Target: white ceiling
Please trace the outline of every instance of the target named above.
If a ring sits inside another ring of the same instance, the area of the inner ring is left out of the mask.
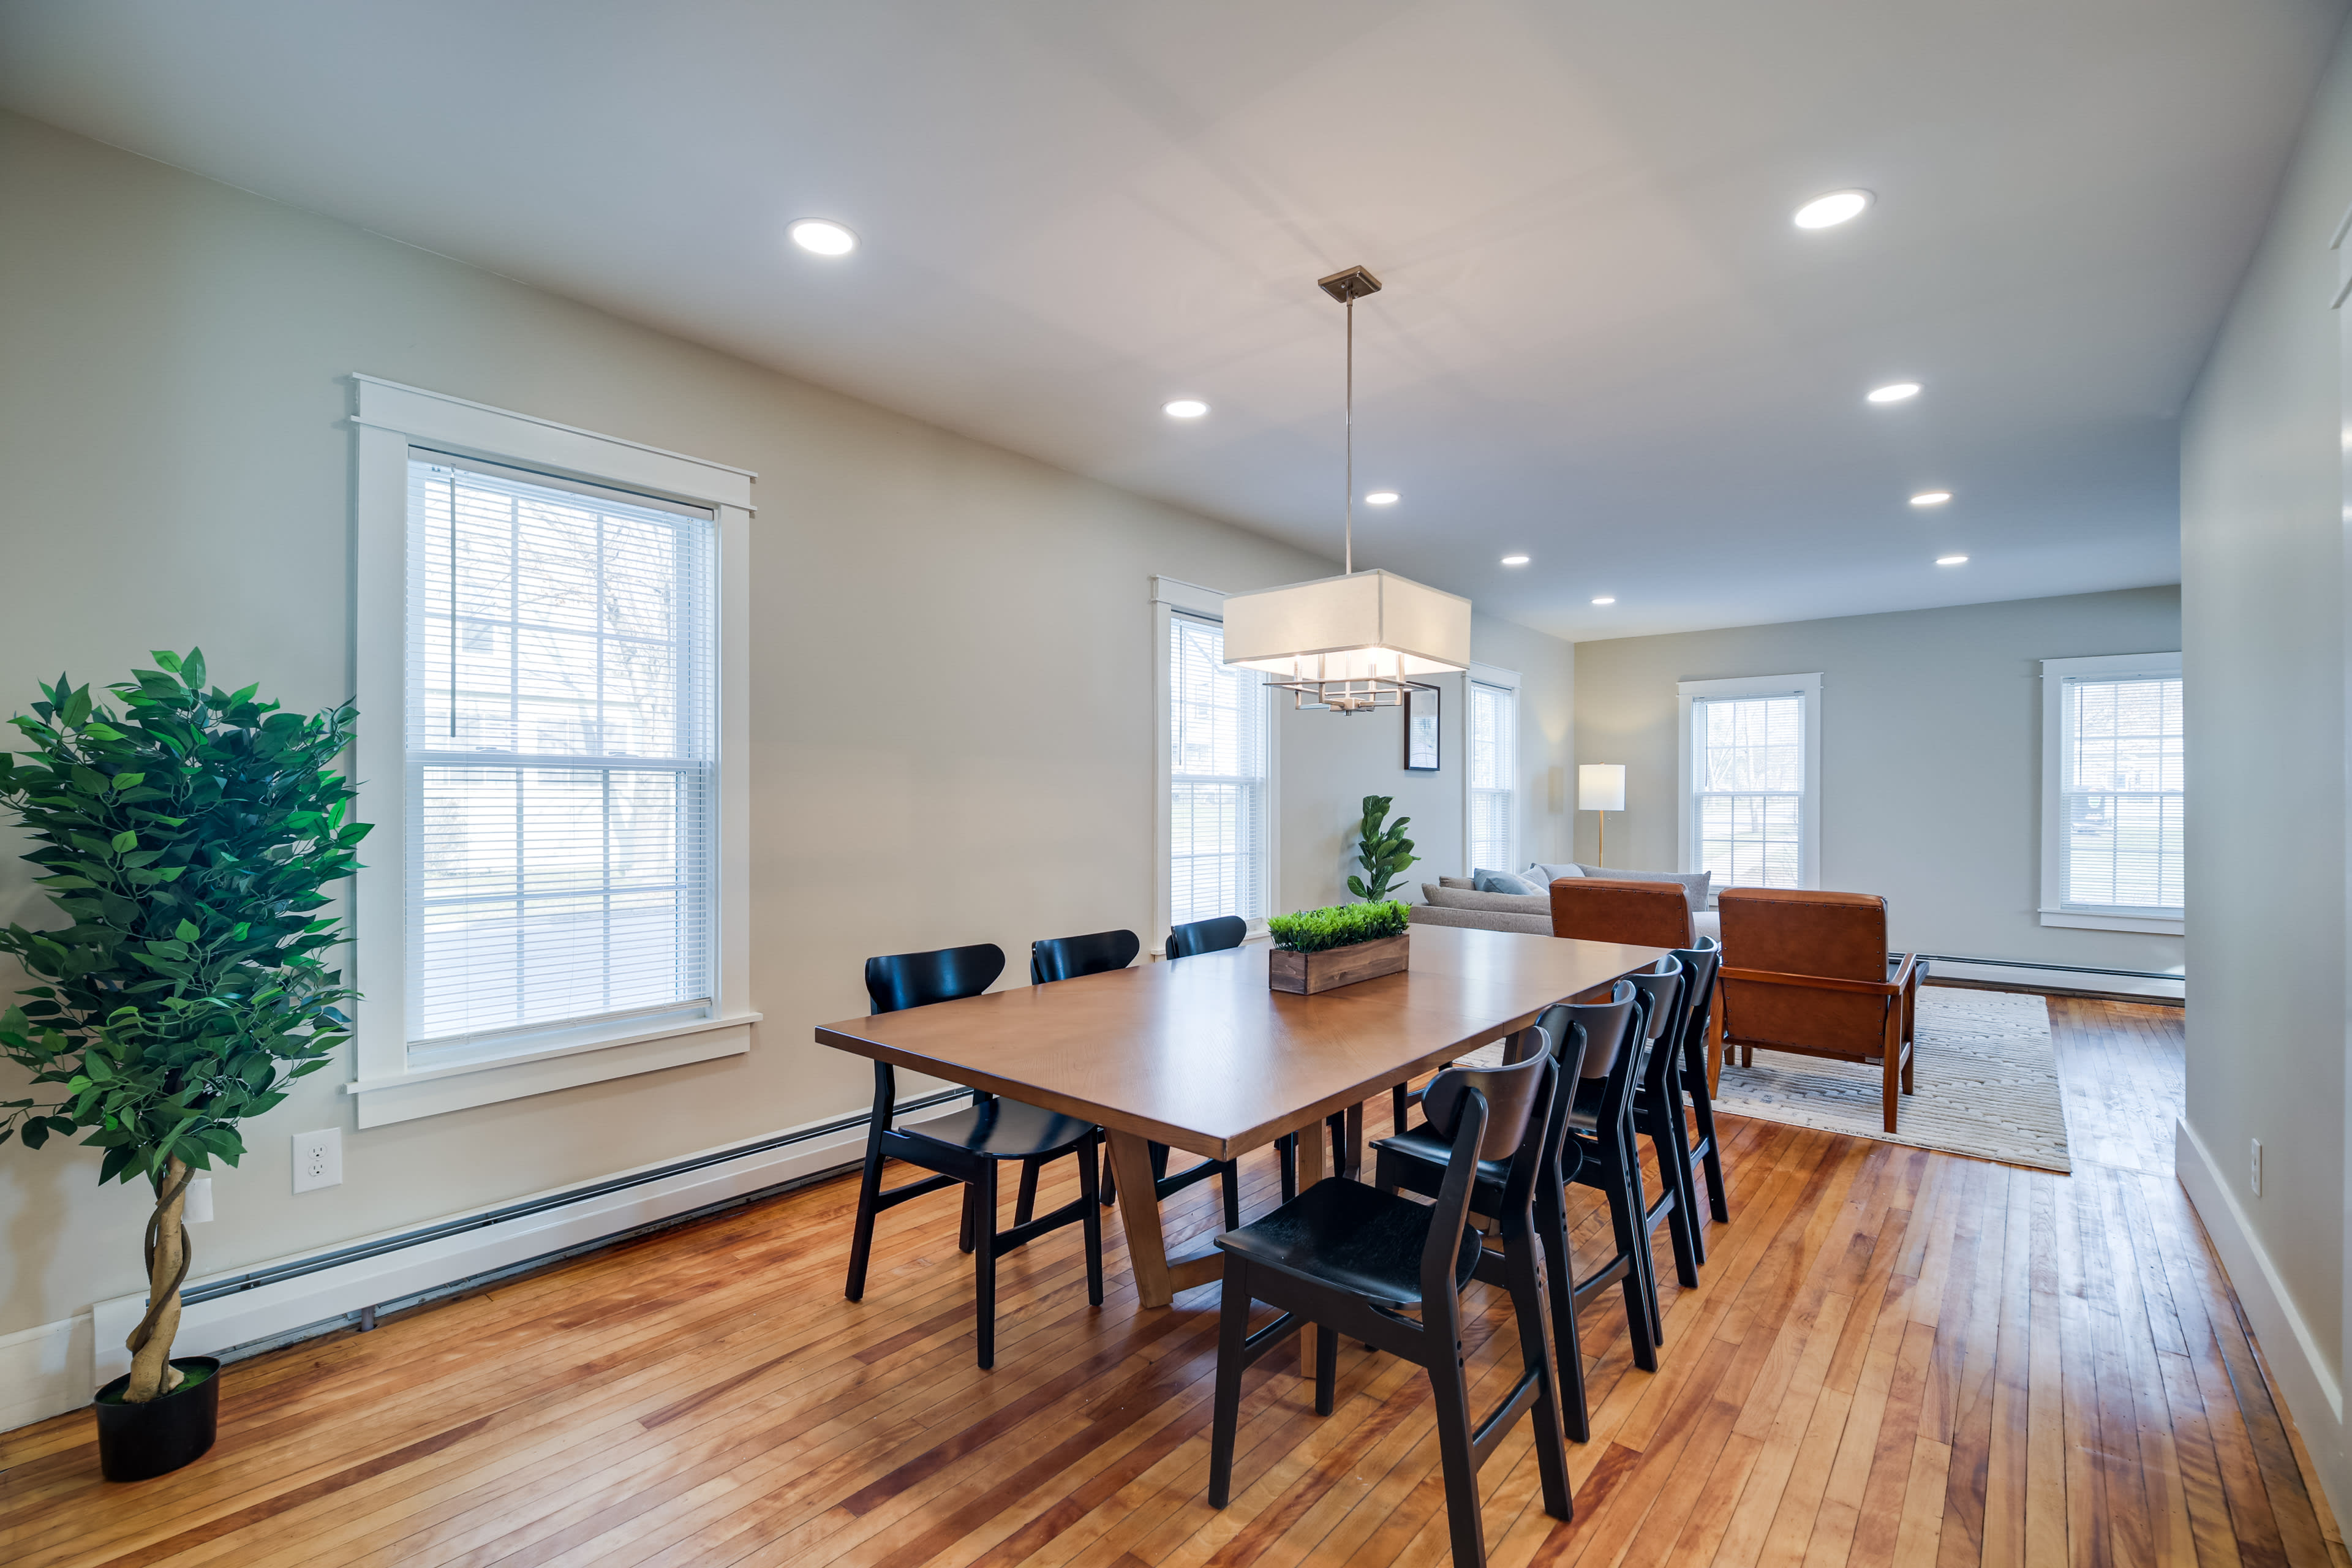
[[[2175,419],[2273,193],[2344,0],[1677,0],[1672,4],[1257,0],[583,4],[579,0],[0,0],[0,102],[91,136],[504,272],[1023,452],[1337,554],[1341,313],[1313,279],[1360,261],[1388,284],[1358,311],[1358,489],[1397,488],[1403,504],[1360,519],[1358,558],[1468,594],[1486,611],[1579,638],[2084,591],[2178,580]],[[1808,234],[1788,221],[1801,198],[1852,184],[1880,197],[1856,224]],[[853,258],[821,262],[782,242],[788,220],[835,216],[864,237]],[[1927,384],[1909,405],[1867,407],[1864,389],[1900,377]],[[1178,394],[1215,405],[1190,426],[1158,413]],[[1958,492],[1939,514],[1905,504],[1928,485]]]

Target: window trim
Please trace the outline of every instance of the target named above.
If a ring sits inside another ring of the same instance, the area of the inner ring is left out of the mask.
[[[1808,673],[1690,680],[1677,682],[1677,858],[1680,870],[1686,873],[1705,868],[1696,864],[1696,849],[1692,819],[1696,805],[1694,781],[1693,711],[1695,700],[1790,695],[1801,696],[1803,701],[1805,786],[1800,801],[1800,888],[1817,889],[1821,886],[1822,721],[1821,714],[1822,673]],[[1719,889],[1710,889],[1710,904]]]
[[[1150,579],[1149,599],[1154,678],[1153,729],[1153,927],[1143,935],[1146,954],[1163,958],[1166,937],[1172,924],[1171,715],[1172,692],[1169,652],[1171,618],[1176,613],[1223,623],[1223,592],[1157,574]],[[1281,909],[1280,781],[1282,725],[1269,696],[1267,719],[1265,855],[1266,908],[1270,912]],[[1266,934],[1264,916],[1250,921],[1247,940],[1260,940]]]
[[[345,1085],[362,1129],[749,1051],[758,1015],[749,1005],[749,550],[752,472],[355,373],[356,542],[353,664],[361,719],[353,761],[362,818],[375,825],[351,894],[353,944],[350,967],[362,995],[356,1008],[354,1079]],[[414,1069],[408,1065],[404,940],[405,607],[408,464],[412,447],[711,508],[719,529],[717,700],[719,731],[717,1005],[714,1016],[647,1028],[642,1021],[619,1021],[604,1036],[565,1030],[561,1046],[482,1062]]]
[[[1516,873],[1525,868],[1518,861],[1525,859],[1523,821],[1526,792],[1524,770],[1519,766],[1522,676],[1519,672],[1474,661],[1463,677],[1461,696],[1462,731],[1459,754],[1463,760],[1462,875],[1467,877],[1474,871],[1474,792],[1472,781],[1472,685],[1476,684],[1509,690],[1513,710],[1514,757],[1510,789],[1512,795],[1512,843],[1507,864],[1494,868]]]
[[[2066,909],[2063,896],[2062,856],[2057,826],[2063,819],[2062,762],[2063,752],[2063,686],[2069,677],[2182,676],[2182,654],[2174,652],[2051,658],[2039,660],[2042,683],[2041,816],[2040,830],[2041,884],[2037,912],[2041,926],[2168,935],[2185,934],[2185,914],[2144,916]]]

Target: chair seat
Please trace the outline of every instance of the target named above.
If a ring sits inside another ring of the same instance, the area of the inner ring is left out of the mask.
[[[1450,1142],[1440,1138],[1425,1122],[1402,1133],[1374,1141],[1372,1146],[1375,1151],[1387,1150],[1421,1161],[1442,1171],[1449,1162],[1451,1150]],[[1478,1180],[1481,1187],[1500,1186],[1507,1177],[1510,1163],[1507,1158],[1478,1162]]]
[[[1341,1289],[1391,1308],[1415,1307],[1423,1302],[1419,1268],[1431,1222],[1431,1208],[1360,1183],[1334,1177],[1324,1180],[1258,1221],[1216,1237],[1215,1246],[1245,1258],[1250,1263]],[[1457,1287],[1466,1283],[1482,1245],[1475,1233],[1465,1231],[1457,1268]]]
[[[1021,1159],[1051,1154],[1072,1148],[1095,1131],[1091,1123],[1016,1101],[997,1098],[985,1103],[897,1131],[907,1136],[918,1137],[960,1148],[982,1157],[1000,1160]]]

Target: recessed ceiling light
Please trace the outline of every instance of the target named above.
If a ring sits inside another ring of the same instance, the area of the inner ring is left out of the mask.
[[[1868,207],[1873,199],[1871,193],[1857,188],[1829,193],[1807,202],[1797,210],[1793,218],[1796,226],[1807,229],[1817,229],[1838,226],[1853,219]]]
[[[1914,382],[1896,382],[1872,389],[1866,395],[1866,401],[1874,404],[1892,404],[1907,400],[1917,395],[1922,389],[1920,384]]]
[[[1192,419],[1201,417],[1209,412],[1209,406],[1205,402],[1192,398],[1181,398],[1168,402],[1163,406],[1163,413],[1171,417],[1181,419]]]
[[[1591,600],[1591,604],[1597,606],[1604,606],[1612,605],[1616,601],[1614,596],[1597,596]]]
[[[1366,494],[1363,498],[1367,505],[1379,506],[1385,506],[1396,503],[1400,499],[1400,493],[1392,490],[1376,490]]]
[[[1522,566],[1528,563],[1530,557],[1525,554],[1514,554],[1503,557],[1500,563],[1506,566]]]
[[[1927,490],[1911,496],[1909,504],[1917,508],[1927,508],[1940,506],[1948,502],[1952,498],[1952,493],[1947,490]]]
[[[1955,566],[1967,563],[1969,558],[1964,554],[1955,554],[1937,558],[1935,564],[1941,566]]]
[[[788,232],[793,241],[802,248],[814,254],[826,257],[845,256],[854,250],[858,243],[856,235],[845,226],[825,219],[805,218],[791,224]]]

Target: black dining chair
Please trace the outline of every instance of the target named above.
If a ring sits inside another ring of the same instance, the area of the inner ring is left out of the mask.
[[[1476,1568],[1486,1561],[1476,1474],[1522,1415],[1530,1415],[1545,1511],[1559,1520],[1573,1517],[1543,1271],[1535,1266],[1533,1200],[1549,1173],[1543,1153],[1557,1070],[1550,1044],[1538,1028],[1525,1059],[1495,1068],[1449,1068],[1433,1079],[1423,1102],[1429,1126],[1446,1147],[1445,1174],[1434,1204],[1424,1204],[1344,1178],[1325,1179],[1257,1222],[1215,1238],[1225,1254],[1208,1499],[1218,1509],[1229,1503],[1243,1375],[1247,1367],[1308,1323],[1318,1327],[1315,1397],[1318,1415],[1334,1410],[1338,1349],[1342,1335],[1421,1365],[1431,1379],[1454,1563]],[[1524,1369],[1498,1408],[1475,1421],[1469,1403],[1461,1293],[1475,1278],[1507,1289],[1517,1322]],[[1503,1251],[1490,1251],[1466,1221],[1490,1167]],[[1254,1333],[1247,1325],[1253,1300],[1276,1307],[1281,1316]]]
[[[1645,1215],[1645,1229],[1653,1234],[1662,1219],[1668,1225],[1678,1282],[1686,1289],[1697,1286],[1701,1254],[1682,1096],[1683,1033],[1687,1022],[1688,973],[1679,958],[1670,952],[1648,969],[1628,977],[1652,996],[1645,1056],[1637,1081],[1633,1111],[1635,1127],[1651,1141],[1660,1174],[1661,1193]]]
[[[1717,973],[1723,952],[1716,938],[1701,937],[1696,947],[1674,952],[1685,967],[1686,977],[1681,1052],[1683,1089],[1689,1096],[1696,1131],[1687,1149],[1688,1157],[1701,1165],[1711,1216],[1718,1225],[1729,1221],[1727,1189],[1713,1112],[1706,1046]],[[1705,1264],[1704,1233],[1696,1237],[1698,1260]]]
[[[975,1090],[973,1106],[902,1131],[895,1128],[895,1070],[889,1063],[875,1062],[875,1097],[861,1180],[845,1296],[853,1301],[863,1299],[876,1219],[883,1210],[958,1183],[964,1186],[961,1248],[974,1255],[978,1366],[988,1370],[993,1363],[996,1262],[1003,1254],[1076,1220],[1082,1228],[1090,1303],[1100,1306],[1104,1299],[1101,1225],[1096,1190],[1101,1135],[1089,1122]],[[978,995],[1003,972],[1005,956],[993,943],[871,958],[865,968],[871,1012],[877,1015]],[[1042,1216],[997,1229],[998,1167],[1009,1160],[1031,1166],[1066,1155],[1077,1157],[1080,1198]],[[887,1191],[880,1184],[887,1159],[897,1159],[936,1173]]]
[[[1033,942],[1031,983],[1039,984],[1129,967],[1140,952],[1139,939],[1131,931],[1121,930]],[[1172,1175],[1167,1171],[1172,1155],[1169,1145],[1154,1142],[1149,1144],[1157,1195],[1163,1199],[1214,1175],[1222,1180],[1223,1221],[1229,1229],[1240,1224],[1238,1172],[1234,1162],[1203,1161]],[[1015,1211],[1016,1222],[1025,1221],[1035,1198],[1036,1164],[1024,1164]],[[1115,1170],[1105,1160],[1099,1184],[1099,1203],[1108,1209],[1117,1202]]]
[[[1619,980],[1606,1003],[1584,1005],[1577,1010],[1589,1033],[1580,1077],[1570,1098],[1559,1164],[1564,1182],[1599,1190],[1608,1202],[1615,1255],[1570,1287],[1578,1308],[1614,1283],[1622,1289],[1633,1359],[1639,1370],[1656,1372],[1659,1315],[1649,1258],[1648,1230],[1632,1108],[1646,1036],[1649,996],[1630,980]],[[1565,1201],[1559,1210],[1562,1256],[1566,1254]]]
[[[1247,923],[1238,916],[1224,916],[1175,925],[1170,931],[1164,948],[1165,958],[1171,960],[1232,949],[1240,946],[1247,935]]]

